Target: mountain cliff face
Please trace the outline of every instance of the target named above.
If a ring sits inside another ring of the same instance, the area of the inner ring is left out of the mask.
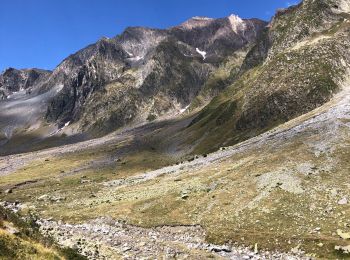
[[[129,28],[121,35],[111,39],[103,39],[66,59],[54,72],[48,82],[48,86],[59,84],[64,86],[60,94],[51,102],[46,116],[50,121],[73,122],[79,121],[81,130],[93,130],[97,133],[106,132],[134,121],[141,122],[179,111],[188,105],[199,92],[211,72],[215,71],[218,65],[224,60],[226,56],[254,42],[267,23],[257,20],[242,20],[234,15],[224,19],[194,18],[179,26],[164,30],[159,30],[139,27]]]
[[[25,90],[31,91],[33,87],[40,85],[44,79],[46,79],[52,72],[38,69],[28,69],[18,70],[13,68],[9,68],[4,71],[0,76],[0,99],[6,99],[8,95],[12,94],[13,92],[17,92]]]

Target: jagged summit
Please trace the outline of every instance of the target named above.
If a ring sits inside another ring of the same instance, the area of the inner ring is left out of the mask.
[[[245,30],[246,29],[246,25],[245,21],[240,18],[239,16],[231,14],[228,18],[231,24],[232,28],[232,30],[236,33],[238,33]]]
[[[211,24],[214,26],[219,24],[223,25],[229,21],[229,23],[232,29],[235,33],[239,33],[246,30],[247,29],[249,30],[248,24],[253,22],[257,22],[261,20],[257,19],[243,19],[238,16],[238,15],[233,14],[229,15],[229,16],[221,18],[216,18],[218,19],[213,18],[198,16],[193,17],[183,23],[179,26],[175,26],[175,28],[181,28],[187,30],[192,30],[196,28],[200,28],[210,26]]]

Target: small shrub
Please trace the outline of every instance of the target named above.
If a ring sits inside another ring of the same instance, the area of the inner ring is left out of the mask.
[[[153,121],[158,117],[154,114],[149,114],[147,118],[147,120],[151,122],[152,121]]]

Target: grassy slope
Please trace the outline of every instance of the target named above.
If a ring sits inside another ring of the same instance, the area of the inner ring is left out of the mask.
[[[206,105],[215,97],[235,80],[239,71],[241,65],[247,53],[248,47],[236,52],[232,55],[226,58],[226,59],[220,67],[211,74],[200,92],[194,100],[190,104],[189,110],[196,110],[202,108]]]
[[[92,171],[91,169],[59,178],[53,178],[48,173],[57,166],[65,166],[66,173],[81,166],[73,163],[91,159],[85,153],[77,155],[67,154],[41,164],[33,164],[20,169],[4,179],[3,183],[15,183],[27,176],[29,180],[34,173],[45,181],[19,187],[10,194],[1,194],[2,199],[11,200],[19,199],[29,207],[34,206],[37,213],[44,217],[51,217],[73,223],[82,222],[103,216],[110,216],[117,219],[125,220],[129,223],[146,227],[166,225],[183,225],[200,224],[207,232],[207,240],[216,243],[235,242],[249,246],[258,243],[259,248],[288,251],[298,246],[307,252],[326,259],[341,257],[334,249],[334,245],[348,245],[347,241],[341,239],[336,233],[337,228],[345,232],[349,231],[347,216],[350,212],[350,205],[338,205],[338,201],[344,197],[350,197],[348,175],[350,168],[350,142],[348,128],[344,125],[349,122],[345,119],[340,119],[341,124],[336,133],[329,130],[333,122],[327,122],[315,127],[311,125],[295,135],[278,136],[274,134],[263,142],[249,145],[223,160],[200,168],[187,168],[185,164],[180,175],[165,174],[145,182],[131,184],[119,187],[106,187],[102,183],[114,179],[120,179],[152,169],[143,164],[141,168],[120,167],[116,174],[102,168]],[[283,126],[280,131],[284,131],[294,125],[299,125],[306,119],[312,118],[326,110],[320,109]],[[128,160],[128,166],[139,163],[153,155],[140,153],[138,159]],[[162,157],[152,156],[153,170],[162,166]],[[47,198],[37,200],[44,193],[50,197],[66,197],[61,202]],[[93,182],[87,183],[80,183],[83,175]],[[189,194],[187,199],[181,199],[183,193]]]
[[[73,251],[75,250],[64,248],[60,248],[54,244],[54,242],[49,238],[45,238],[40,235],[34,223],[30,221],[24,221],[17,215],[8,211],[2,207],[0,207],[0,259],[40,259],[44,260],[75,259],[77,260],[86,258]]]
[[[45,260],[54,259],[62,259],[56,251],[46,248],[40,244],[30,240],[25,240],[17,237],[6,231],[7,230],[0,229],[0,259],[41,259]]]
[[[185,131],[181,132],[178,136],[188,136],[187,143],[194,143],[196,139],[201,141],[193,152],[199,154],[215,150],[224,145],[230,145],[241,142],[291,119],[312,110],[328,101],[340,89],[339,82],[344,74],[349,55],[349,29],[348,14],[337,15],[326,27],[320,20],[327,19],[320,14],[320,19],[308,21],[311,12],[319,5],[308,5],[302,9],[295,9],[286,14],[276,18],[270,29],[270,33],[274,39],[271,49],[270,57],[263,63],[247,71],[208,105]],[[317,26],[325,29],[306,34],[293,32],[293,28],[299,28],[301,23],[306,28],[316,30]],[[286,33],[292,37],[289,42],[283,37]]]

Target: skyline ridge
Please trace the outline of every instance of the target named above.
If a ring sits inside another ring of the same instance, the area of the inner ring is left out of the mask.
[[[4,4],[2,9],[6,11],[0,18],[0,33],[7,36],[0,41],[0,71],[2,72],[11,67],[16,69],[37,68],[52,70],[66,57],[95,42],[104,37],[110,38],[119,35],[128,27],[142,27],[164,29],[179,25],[183,22],[195,17],[206,17],[214,19],[229,17],[232,13],[244,19],[257,18],[268,22],[278,8],[288,7],[291,3],[283,1],[267,1],[263,5],[256,0],[252,0],[247,3],[239,3],[234,1],[218,3],[213,7],[209,0],[199,2],[195,0],[188,3],[182,0],[176,3],[163,3],[158,0],[153,0],[145,4],[135,0],[129,2],[105,0],[103,5],[99,5],[95,0],[91,0],[86,4],[80,0],[73,4],[66,0],[48,3],[41,0],[35,0],[30,4],[15,0]],[[173,15],[168,15],[170,9]]]

